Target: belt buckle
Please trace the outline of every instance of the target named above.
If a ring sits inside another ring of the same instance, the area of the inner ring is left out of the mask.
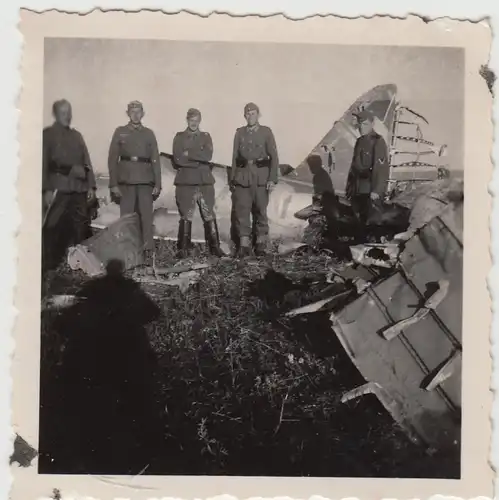
[[[138,157],[136,156],[131,156],[130,158],[132,162],[136,162],[138,161]]]

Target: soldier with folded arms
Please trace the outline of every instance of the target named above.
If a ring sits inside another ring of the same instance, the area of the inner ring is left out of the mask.
[[[180,258],[188,255],[191,243],[192,219],[197,204],[204,224],[206,243],[211,254],[220,257],[224,255],[220,247],[219,235],[214,208],[215,198],[214,179],[211,162],[213,154],[213,146],[212,139],[209,133],[199,129],[201,118],[201,113],[198,109],[192,108],[187,111],[187,128],[183,131],[177,133],[173,141],[173,147],[174,167],[178,170],[175,178],[176,194],[176,201],[180,217],[177,245]]]
[[[154,249],[153,230],[153,202],[161,193],[161,176],[159,152],[156,137],[153,131],[142,124],[144,113],[142,102],[133,101],[128,104],[127,112],[129,119],[129,124],[116,128],[111,141],[108,158],[109,178],[109,186],[113,200],[120,203],[120,216],[137,213],[140,219],[145,261],[146,265],[150,265]]]

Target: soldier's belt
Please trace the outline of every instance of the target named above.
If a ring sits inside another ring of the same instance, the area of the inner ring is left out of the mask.
[[[124,161],[142,163],[151,163],[151,158],[142,157],[136,156],[120,156],[118,161]]]
[[[49,166],[49,170],[54,173],[57,173],[63,175],[68,176],[73,166],[72,164],[63,164],[55,162],[50,162]]]
[[[257,167],[258,168],[266,167],[270,167],[270,160],[268,159],[262,159],[258,160],[245,160],[241,162],[238,166],[242,168],[253,165]]]

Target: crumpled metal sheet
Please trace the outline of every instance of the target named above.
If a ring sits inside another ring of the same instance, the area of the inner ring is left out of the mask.
[[[409,240],[400,256],[400,267],[396,273],[372,285],[361,296],[331,317],[334,330],[348,354],[367,382],[377,384],[391,400],[387,407],[396,421],[415,434],[429,446],[441,450],[460,446],[461,372],[460,354],[462,350],[462,269],[463,265],[462,224],[463,202],[456,204],[452,203],[439,217],[435,217]],[[384,339],[382,332],[396,323],[414,315],[441,284],[448,282],[448,289],[442,301],[418,321],[390,340]],[[442,378],[442,369],[452,364],[452,371]],[[438,384],[432,384],[431,380],[438,380]]]
[[[464,195],[464,184],[462,179],[458,178],[453,178],[449,179],[439,180],[432,183],[424,184],[412,189],[407,190],[394,198],[392,203],[412,209],[409,219],[409,228],[414,230],[420,228],[445,211],[450,204],[460,203]]]
[[[120,260],[124,265],[124,269],[130,269],[143,263],[143,252],[140,225],[138,215],[134,213],[121,218],[90,238],[78,245],[69,249],[68,254],[68,265],[74,270],[78,269],[90,276],[97,276],[105,272],[105,266],[111,260]]]

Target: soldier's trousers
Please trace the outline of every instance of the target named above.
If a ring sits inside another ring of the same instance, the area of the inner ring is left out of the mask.
[[[79,244],[89,236],[89,214],[87,202],[87,193],[69,193],[57,192],[53,202],[47,215],[43,232],[43,265],[44,269],[51,269],[56,267],[70,244]]]
[[[352,207],[359,221],[362,226],[366,226],[369,218],[371,206],[370,194],[358,194],[353,197],[352,202]]]
[[[139,184],[135,185],[129,184],[122,184],[119,186],[122,196],[120,202],[120,215],[122,216],[134,213],[139,214],[142,236],[142,242],[145,250],[151,250],[154,248],[153,231],[153,187],[146,184]]]
[[[234,221],[239,240],[249,238],[252,242],[253,228],[255,233],[255,239],[257,244],[266,242],[269,234],[269,229],[267,213],[267,209],[269,198],[269,194],[266,186],[259,186],[253,185],[249,187],[236,186],[233,193],[234,213]]]
[[[215,198],[215,190],[213,185],[180,185],[176,187],[176,203],[181,219],[192,221],[197,204],[203,222],[208,222],[214,220],[215,216],[214,212]]]

